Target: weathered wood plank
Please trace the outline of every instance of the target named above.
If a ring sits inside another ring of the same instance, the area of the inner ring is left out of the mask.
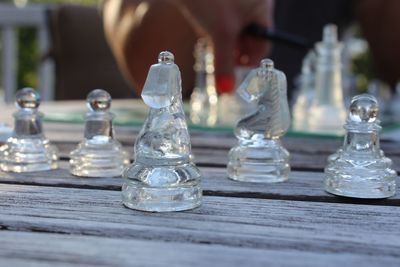
[[[143,240],[119,239],[88,236],[75,236],[55,234],[14,232],[10,231],[0,231],[0,265],[5,267],[14,266],[52,267],[91,266],[177,266],[217,266],[221,267],[250,266],[335,266],[398,266],[398,258],[389,256],[362,255],[334,252],[321,254],[310,251],[277,250],[273,248],[269,249],[256,249],[229,247],[218,245],[186,244],[171,242],[158,242]]]
[[[311,152],[296,150],[292,150],[291,151],[289,147],[290,157],[290,165],[293,170],[305,170],[322,171],[327,164],[327,160],[329,156],[333,153],[324,153],[320,151]],[[193,147],[192,151],[195,157],[196,163],[203,166],[214,166],[225,167],[228,162],[228,150],[207,148]],[[391,155],[385,154],[393,161],[393,169],[400,173],[400,155]]]
[[[379,200],[365,200],[339,197],[326,193],[323,189],[323,181],[324,177],[323,173],[315,172],[301,172],[295,171],[291,172],[289,181],[283,183],[269,184],[263,184],[245,183],[233,181],[227,178],[226,172],[225,168],[200,167],[203,174],[203,183],[204,194],[210,196],[224,196],[254,198],[313,201],[339,203],[358,203],[400,206],[400,193],[391,198]],[[0,172],[0,183],[30,185],[39,185],[59,187],[67,187],[93,189],[114,190],[119,191],[123,182],[121,178],[112,177],[96,178],[83,178],[70,175],[68,169],[68,162],[60,161],[60,169],[44,172],[22,173],[8,173]],[[400,180],[396,191],[400,192]]]
[[[330,154],[319,152],[310,152],[291,150],[290,149],[291,157],[290,163],[293,170],[307,170],[322,171],[326,165],[327,159]],[[200,166],[225,167],[228,161],[228,149],[222,149],[207,147],[206,148],[202,147],[193,146],[192,151],[195,157],[195,162]],[[61,159],[68,159],[70,151],[76,147],[77,142],[68,142],[64,141],[58,142],[56,140],[55,145],[59,148]],[[391,156],[393,163],[393,168],[398,172],[400,172],[400,156]],[[132,154],[133,152],[133,145],[125,145],[124,148]]]
[[[209,148],[193,147],[192,152],[195,158],[195,162],[200,166],[205,166],[226,167],[228,160],[228,150],[222,149],[215,149]],[[299,170],[322,170],[325,166],[328,155],[315,154],[311,154],[291,152],[291,163],[292,169]],[[62,159],[69,159],[69,153],[76,147],[77,143],[75,142],[68,142],[63,141],[59,142],[53,142],[59,148],[59,154]],[[133,145],[124,145],[124,147],[133,157]],[[400,163],[399,168],[400,170]]]
[[[283,140],[284,146],[291,152],[291,165],[293,170],[309,170],[320,171],[325,167],[328,156],[336,151],[341,145],[341,140],[288,137]],[[196,156],[196,163],[202,166],[215,166],[222,167],[226,166],[228,159],[227,157],[229,149],[236,144],[236,140],[233,136],[233,134],[192,131],[191,136],[193,154]],[[83,129],[83,125],[69,124],[57,124],[46,124],[48,137],[60,148],[60,154],[64,159],[68,158],[70,152],[82,138]],[[116,138],[123,143],[128,151],[133,151],[133,144],[138,132],[138,128],[126,127],[117,127],[116,132]],[[388,157],[392,158],[395,171],[400,172],[400,143],[392,142],[382,142],[382,147]]]
[[[85,235],[114,238],[182,243],[191,244],[206,244],[210,247],[217,245],[231,247],[250,248],[267,250],[290,251],[295,254],[307,252],[323,255],[373,257],[400,261],[400,207],[394,207],[293,201],[252,199],[217,197],[205,197],[203,205],[199,208],[191,211],[175,213],[147,213],[130,210],[123,207],[120,200],[120,193],[112,191],[56,188],[14,185],[0,185],[0,229],[12,231],[39,232],[79,235]],[[38,246],[32,246],[33,251]],[[19,246],[13,249],[20,250]]]
[[[306,152],[312,154],[329,154],[333,153],[341,146],[343,141],[340,139],[332,139],[305,137],[284,137],[283,140],[284,146],[291,151],[298,152]],[[191,139],[193,147],[218,149],[229,150],[232,146],[236,145],[237,141],[233,134],[228,132],[217,132],[209,131],[191,130]],[[51,140],[58,141],[70,141],[77,142],[82,139],[83,131],[83,124],[47,123],[45,125],[46,133]],[[137,127],[122,127],[120,126],[115,128],[116,137],[126,145],[133,146],[134,141],[140,129]],[[382,141],[381,146],[386,154],[396,156],[400,156],[400,142]]]

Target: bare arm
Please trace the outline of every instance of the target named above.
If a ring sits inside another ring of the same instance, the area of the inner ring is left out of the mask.
[[[272,0],[204,0],[200,1],[186,0],[149,0],[145,1],[133,0],[106,0],[103,9],[105,30],[108,41],[126,77],[135,87],[137,92],[140,92],[146,77],[149,65],[154,63],[157,55],[161,50],[169,50],[175,54],[177,63],[182,70],[183,86],[186,90],[186,96],[193,87],[194,76],[193,69],[193,49],[197,36],[209,36],[213,42],[216,56],[215,68],[217,81],[217,85],[223,91],[232,89],[234,80],[233,73],[234,65],[238,63],[250,65],[257,64],[266,55],[270,48],[270,44],[264,41],[240,37],[241,30],[250,23],[255,22],[267,27],[272,27]]]
[[[136,92],[140,95],[150,65],[156,63],[159,52],[163,50],[169,50],[175,54],[176,61],[182,70],[183,88],[193,88],[194,75],[193,70],[193,48],[197,37],[191,26],[176,7],[168,1],[158,0],[138,1],[140,0],[105,0],[103,8],[103,18],[106,37],[121,69],[125,77],[134,87]],[[186,90],[186,96],[190,91]]]

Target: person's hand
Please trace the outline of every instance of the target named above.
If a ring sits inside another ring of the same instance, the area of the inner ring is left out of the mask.
[[[272,0],[133,0],[105,0],[103,7],[103,19],[106,36],[115,57],[126,79],[134,86],[135,90],[139,94],[147,76],[148,67],[155,62],[159,51],[168,50],[174,53],[176,61],[181,70],[184,89],[190,89],[194,87],[194,75],[193,68],[194,62],[193,53],[194,45],[199,36],[209,36],[213,42],[215,53],[215,69],[218,88],[220,92],[226,92],[232,90],[234,85],[234,76],[233,72],[235,64],[248,65],[258,65],[260,60],[266,55],[271,45],[263,40],[241,35],[242,30],[250,23],[257,23],[266,27],[272,28]],[[184,90],[184,96],[188,96],[192,90]]]
[[[116,60],[125,78],[132,86],[135,90],[136,94],[140,95],[148,73],[149,67],[157,62],[158,54],[162,51],[168,50],[175,55],[175,61],[181,70],[183,90],[184,97],[188,97],[193,89],[195,77],[193,69],[194,61],[193,53],[194,45],[198,37],[193,29],[176,5],[166,0],[104,0],[103,5],[103,19],[105,35]]]
[[[273,0],[203,0],[199,1],[189,0],[170,0],[176,3],[183,13],[186,18],[190,21],[200,35],[205,35],[210,36],[214,46],[215,58],[215,70],[218,90],[221,92],[227,92],[232,90],[234,85],[234,67],[236,64],[253,66],[258,65],[261,59],[267,55],[271,47],[271,43],[249,36],[241,35],[244,28],[252,23],[256,23],[262,26],[269,28],[273,28]]]

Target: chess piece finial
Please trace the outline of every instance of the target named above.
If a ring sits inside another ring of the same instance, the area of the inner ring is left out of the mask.
[[[290,125],[290,117],[287,97],[286,78],[284,73],[274,68],[273,60],[268,59],[262,60],[259,68],[251,71],[239,88],[238,91],[245,100],[249,101],[257,101],[258,107],[255,112],[241,119],[237,124],[235,130],[235,134],[239,141],[237,146],[233,147],[229,152],[228,175],[231,179],[242,181],[255,182],[278,182],[287,180],[290,171],[289,160],[289,153],[281,144],[280,139],[287,131]]]
[[[113,128],[112,121],[114,116],[109,110],[112,100],[110,95],[105,90],[97,89],[90,92],[87,97],[87,104],[89,111],[86,115],[85,125],[84,140],[78,144],[77,148],[70,153],[70,171],[73,175],[87,177],[112,177],[121,176],[124,169],[129,163],[129,157],[128,152],[124,151],[120,143],[113,138]]]
[[[123,172],[124,182],[122,189],[123,202],[126,207],[138,210],[160,212],[193,209],[201,204],[202,192],[200,183],[201,175],[199,170],[192,161],[190,138],[183,108],[181,89],[181,77],[179,69],[173,62],[173,55],[169,52],[161,52],[159,63],[151,66],[142,93],[143,100],[150,108],[149,114],[135,142],[135,152],[134,163]]]
[[[379,124],[378,115],[379,109],[377,100],[371,95],[367,94],[363,94],[354,97],[351,102],[345,126],[346,132],[343,147],[328,158],[328,164],[325,170],[325,190],[330,193],[342,196],[360,198],[384,198],[389,197],[395,194],[395,186],[396,172],[391,169],[392,161],[384,156],[383,152],[379,146],[379,132],[382,128]]]
[[[24,88],[16,93],[16,105],[18,110],[13,115],[15,119],[14,131],[12,135],[0,149],[0,167],[3,171],[18,172],[25,172],[40,171],[54,169],[58,167],[57,162],[58,159],[57,150],[44,136],[42,128],[42,123],[43,115],[38,110],[40,103],[40,95],[33,88]]]
[[[194,68],[196,75],[195,86],[190,101],[190,118],[193,124],[211,126],[215,125],[217,121],[218,109],[218,96],[216,91],[214,69],[214,52],[209,40],[205,38],[200,38],[195,45],[195,52],[194,50],[195,62]]]
[[[316,90],[314,99],[309,110],[308,127],[311,132],[327,134],[343,134],[343,129],[342,124],[346,115],[343,98],[343,91],[341,65],[341,53],[343,46],[337,39],[337,27],[333,24],[327,24],[323,30],[323,40],[316,45],[317,57],[315,84]]]
[[[41,102],[41,98],[38,92],[32,88],[23,88],[16,93],[16,106],[21,109],[27,110],[36,111],[39,106]]]
[[[87,99],[87,105],[90,110],[94,112],[106,112],[110,110],[112,100],[110,95],[109,94],[109,93],[104,90],[100,89],[95,89],[88,94]]]

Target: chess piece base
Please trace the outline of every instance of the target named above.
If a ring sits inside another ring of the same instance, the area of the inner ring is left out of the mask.
[[[376,170],[368,170],[364,168],[352,169],[336,169],[328,166],[325,170],[326,175],[325,182],[325,190],[330,193],[336,195],[348,197],[370,199],[387,198],[392,196],[395,194],[396,184],[395,180],[397,175],[392,169]]]
[[[237,181],[261,183],[271,183],[287,181],[290,170],[289,161],[289,153],[281,144],[279,140],[275,140],[263,139],[256,142],[239,142],[238,146],[232,148],[229,153],[228,174],[229,178]]]
[[[0,149],[0,156],[1,160],[0,167],[3,171],[10,172],[16,172],[18,173],[25,172],[44,171],[58,168],[57,159],[58,161],[57,150],[54,146],[50,145],[49,141],[40,137],[38,138],[25,138],[27,139],[10,137],[5,144]]]
[[[194,164],[190,163],[172,166],[160,165],[158,166],[135,163],[124,172],[125,181],[122,187],[123,204],[129,208],[142,211],[159,212],[180,211],[193,209],[201,205],[202,193],[200,182],[200,172]]]
[[[109,137],[103,137],[99,138],[95,138],[90,140],[86,140],[79,144],[77,148],[70,153],[70,171],[72,175],[83,177],[116,177],[121,176],[124,169],[129,163],[129,156],[122,148],[119,142]]]

